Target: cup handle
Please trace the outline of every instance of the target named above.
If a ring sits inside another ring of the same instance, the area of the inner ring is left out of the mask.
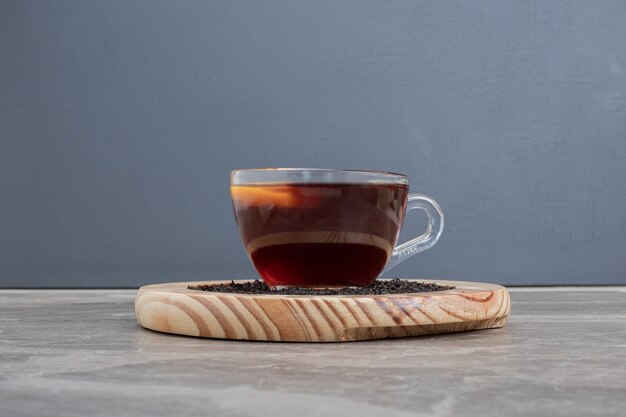
[[[426,250],[432,247],[439,239],[443,230],[444,224],[444,216],[440,207],[436,201],[426,195],[418,194],[410,194],[408,198],[406,212],[418,209],[424,210],[428,217],[428,225],[426,231],[421,235],[415,238],[397,246],[393,251],[386,265],[381,274],[384,274],[408,258],[418,253]]]

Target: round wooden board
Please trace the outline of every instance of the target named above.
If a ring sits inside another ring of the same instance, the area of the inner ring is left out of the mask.
[[[246,295],[189,290],[187,285],[216,284],[221,282],[186,282],[151,285],[141,287],[135,299],[135,313],[140,325],[151,330],[182,335],[241,340],[300,342],[337,342],[402,337],[503,327],[510,313],[510,297],[506,288],[493,284],[457,281],[429,280],[417,280],[457,287],[452,290],[424,293],[384,295],[332,296]]]

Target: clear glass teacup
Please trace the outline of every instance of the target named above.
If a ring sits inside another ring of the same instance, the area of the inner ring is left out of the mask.
[[[231,192],[237,225],[248,256],[264,281],[271,287],[293,286],[308,287],[325,287],[368,286],[379,276],[407,258],[431,247],[437,242],[443,229],[444,217],[439,205],[430,197],[419,194],[409,194],[409,181],[407,176],[390,172],[325,169],[274,168],[270,169],[239,169],[231,172]],[[396,244],[406,211],[421,209],[428,215],[428,225],[424,234],[398,246]]]

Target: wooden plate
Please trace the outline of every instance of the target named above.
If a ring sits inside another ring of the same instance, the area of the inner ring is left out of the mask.
[[[140,325],[151,330],[184,335],[226,339],[266,341],[311,342],[331,342],[364,340],[454,332],[503,327],[510,313],[510,299],[508,291],[502,286],[478,282],[418,280],[457,287],[455,289],[437,292],[387,295],[332,296],[247,295],[211,292],[187,289],[188,285],[217,284],[217,281],[158,284],[141,287],[136,297],[135,306],[136,317]]]

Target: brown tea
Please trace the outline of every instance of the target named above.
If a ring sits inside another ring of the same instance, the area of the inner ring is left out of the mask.
[[[287,184],[231,185],[234,210],[239,230],[247,252],[256,269],[269,286],[306,286],[313,287],[366,286],[373,282],[385,266],[395,245],[404,214],[408,193],[408,186],[403,184],[329,184],[291,183]]]

